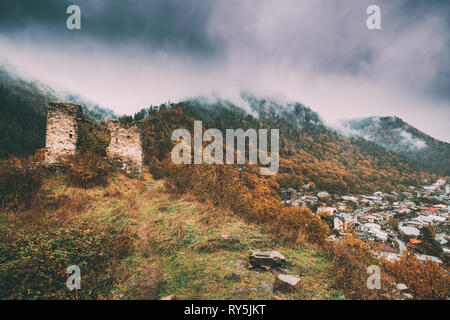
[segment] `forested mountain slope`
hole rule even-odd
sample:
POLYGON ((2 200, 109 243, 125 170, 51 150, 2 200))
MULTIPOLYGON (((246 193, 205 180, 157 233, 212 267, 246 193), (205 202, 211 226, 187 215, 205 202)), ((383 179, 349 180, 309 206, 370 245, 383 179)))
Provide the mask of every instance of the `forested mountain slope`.
POLYGON ((369 117, 365 118, 346 120, 342 121, 340 127, 341 131, 348 136, 358 136, 375 143, 398 155, 399 155, 420 166, 441 175, 450 175, 450 144, 433 138, 410 125, 397 117, 369 117))
POLYGON ((0 159, 11 155, 22 156, 31 154, 38 149, 44 147, 45 141, 45 132, 47 104, 53 101, 64 101, 82 104, 84 112, 87 118, 93 120, 98 120, 116 117, 111 110, 105 109, 93 104, 87 103, 77 96, 71 95, 60 94, 48 87, 38 82, 26 81, 8 72, 0 67, 0 159))
POLYGON ((172 131, 177 128, 185 128, 192 130, 194 120, 202 120, 204 128, 217 128, 223 132, 229 128, 257 129, 262 128, 280 128, 280 169, 276 179, 281 187, 290 187, 299 188, 308 182, 322 189, 341 193, 370 191, 380 189, 388 190, 400 185, 417 185, 423 178, 432 178, 432 174, 425 170, 388 151, 379 145, 359 137, 347 138, 324 125, 317 114, 300 104, 294 104, 286 108, 273 102, 252 98, 248 100, 253 113, 257 113, 258 117, 253 116, 234 104, 227 101, 207 102, 203 99, 195 99, 173 104, 150 108, 140 112, 146 116, 141 122, 144 134, 146 160, 150 162, 161 161, 168 157, 172 146, 170 138, 172 131))

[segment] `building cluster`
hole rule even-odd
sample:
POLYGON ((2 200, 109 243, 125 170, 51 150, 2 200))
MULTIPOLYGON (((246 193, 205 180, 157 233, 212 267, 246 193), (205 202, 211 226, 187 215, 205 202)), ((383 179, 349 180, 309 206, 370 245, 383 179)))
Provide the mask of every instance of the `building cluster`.
POLYGON ((323 220, 327 221, 333 234, 329 237, 329 241, 335 241, 349 233, 364 241, 372 241, 379 242, 381 250, 381 256, 390 260, 398 259, 407 249, 416 252, 418 259, 430 259, 438 263, 442 263, 442 259, 434 255, 428 255, 422 244, 424 240, 423 228, 429 226, 433 231, 434 239, 439 245, 444 256, 450 254, 450 221, 449 217, 450 209, 450 187, 444 179, 439 179, 430 186, 425 179, 422 186, 418 187, 411 186, 401 191, 393 191, 388 193, 377 191, 370 195, 346 195, 342 196, 332 195, 324 191, 314 193, 309 190, 308 185, 304 186, 298 191, 292 188, 282 190, 285 200, 282 202, 286 205, 308 207, 314 212, 320 215, 323 220))

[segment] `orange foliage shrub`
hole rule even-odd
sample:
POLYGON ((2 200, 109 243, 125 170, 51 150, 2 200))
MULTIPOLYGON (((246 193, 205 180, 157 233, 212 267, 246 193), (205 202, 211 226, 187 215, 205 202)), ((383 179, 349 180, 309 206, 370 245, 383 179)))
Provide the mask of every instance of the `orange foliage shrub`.
POLYGON ((106 183, 106 177, 111 168, 105 158, 107 147, 109 145, 111 137, 105 126, 87 122, 78 123, 78 137, 77 144, 78 150, 67 173, 67 178, 69 183, 75 185, 85 187, 102 184, 106 183))
POLYGON ((67 172, 68 183, 76 185, 86 187, 96 184, 102 184, 106 182, 106 176, 109 171, 110 167, 102 156, 91 152, 86 152, 86 153, 75 156, 74 160, 67 172))
POLYGON ((282 237, 293 242, 299 242, 305 237, 308 241, 313 243, 324 244, 327 237, 330 231, 328 225, 321 220, 320 217, 312 213, 310 209, 306 208, 292 207, 286 207, 281 209, 281 212, 277 219, 275 226, 279 233, 282 237))
POLYGON ((393 277, 399 282, 405 283, 413 296, 417 299, 444 299, 450 295, 450 279, 448 271, 437 263, 435 263, 428 259, 424 261, 417 260, 415 253, 409 252, 400 258, 400 260, 393 262, 385 262, 384 267, 385 271, 393 277))
POLYGON ((269 178, 265 178, 259 177, 255 174, 256 168, 244 167, 241 172, 234 167, 227 165, 171 165, 169 171, 169 175, 166 179, 166 186, 169 191, 180 193, 188 192, 197 196, 203 201, 211 202, 214 205, 230 209, 235 213, 249 221, 263 223, 271 221, 279 212, 281 205, 277 195, 272 189, 274 182, 269 178))
POLYGON ((278 187, 274 177, 263 177, 258 174, 258 169, 254 166, 245 166, 237 168, 229 165, 169 165, 169 176, 166 179, 166 185, 169 191, 180 193, 190 193, 198 196, 200 200, 210 202, 214 205, 229 209, 239 216, 250 222, 262 223, 269 225, 271 230, 281 239, 293 242, 299 242, 303 239, 313 243, 323 244, 329 232, 329 228, 318 216, 313 214, 309 209, 292 207, 283 208, 275 191, 278 187))
POLYGON ((376 294, 376 290, 369 290, 366 285, 367 277, 368 279, 367 267, 378 262, 375 256, 371 253, 369 244, 350 235, 340 241, 329 246, 327 251, 329 256, 333 261, 330 269, 331 283, 333 287, 342 291, 348 299, 366 299, 370 296, 376 294))

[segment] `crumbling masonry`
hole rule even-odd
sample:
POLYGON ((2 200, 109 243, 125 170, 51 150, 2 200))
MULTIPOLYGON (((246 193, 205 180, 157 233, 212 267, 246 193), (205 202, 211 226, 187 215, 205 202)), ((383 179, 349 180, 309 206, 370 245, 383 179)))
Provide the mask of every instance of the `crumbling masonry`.
MULTIPOLYGON (((78 136, 77 131, 79 121, 85 121, 81 106, 76 104, 68 103, 50 103, 48 107, 46 138, 46 153, 44 165, 48 167, 53 167, 66 166, 77 150, 77 140, 78 136)), ((107 157, 111 163, 119 167, 128 174, 135 176, 140 176, 142 172, 143 158, 142 142, 140 130, 136 123, 129 124, 116 121, 108 121, 107 125, 111 138, 110 144, 107 149, 107 157)))
POLYGON ((107 125, 111 136, 111 140, 107 150, 107 157, 116 165, 120 167, 129 174, 141 176, 142 171, 143 157, 141 136, 140 131, 136 124, 128 124, 117 121, 109 121, 107 125))

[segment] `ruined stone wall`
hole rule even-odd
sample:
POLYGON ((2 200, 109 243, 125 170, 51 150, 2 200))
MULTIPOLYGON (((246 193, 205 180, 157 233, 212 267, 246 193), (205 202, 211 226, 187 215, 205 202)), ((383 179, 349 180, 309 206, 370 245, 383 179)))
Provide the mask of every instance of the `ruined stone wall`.
POLYGON ((68 103, 50 103, 48 107, 46 138, 45 147, 46 145, 46 152, 44 165, 49 166, 62 165, 74 155, 76 151, 77 135, 77 121, 83 119, 82 107, 79 105, 68 103))
POLYGON ((143 158, 142 142, 140 130, 137 124, 132 124, 122 123, 118 121, 108 121, 108 129, 111 136, 111 140, 107 150, 107 156, 112 162, 120 167, 128 174, 140 176, 142 172, 143 158))
MULTIPOLYGON (((90 121, 84 119, 82 109, 80 105, 68 103, 50 103, 48 107, 46 138, 46 153, 44 163, 46 167, 69 165, 68 161, 74 156, 77 150, 78 128, 78 123, 90 121)), ((132 124, 122 123, 118 121, 108 121, 107 127, 111 137, 110 143, 107 149, 107 158, 115 165, 119 167, 128 174, 135 176, 140 176, 142 172, 143 160, 143 154, 141 136, 140 130, 136 123, 132 124)))

